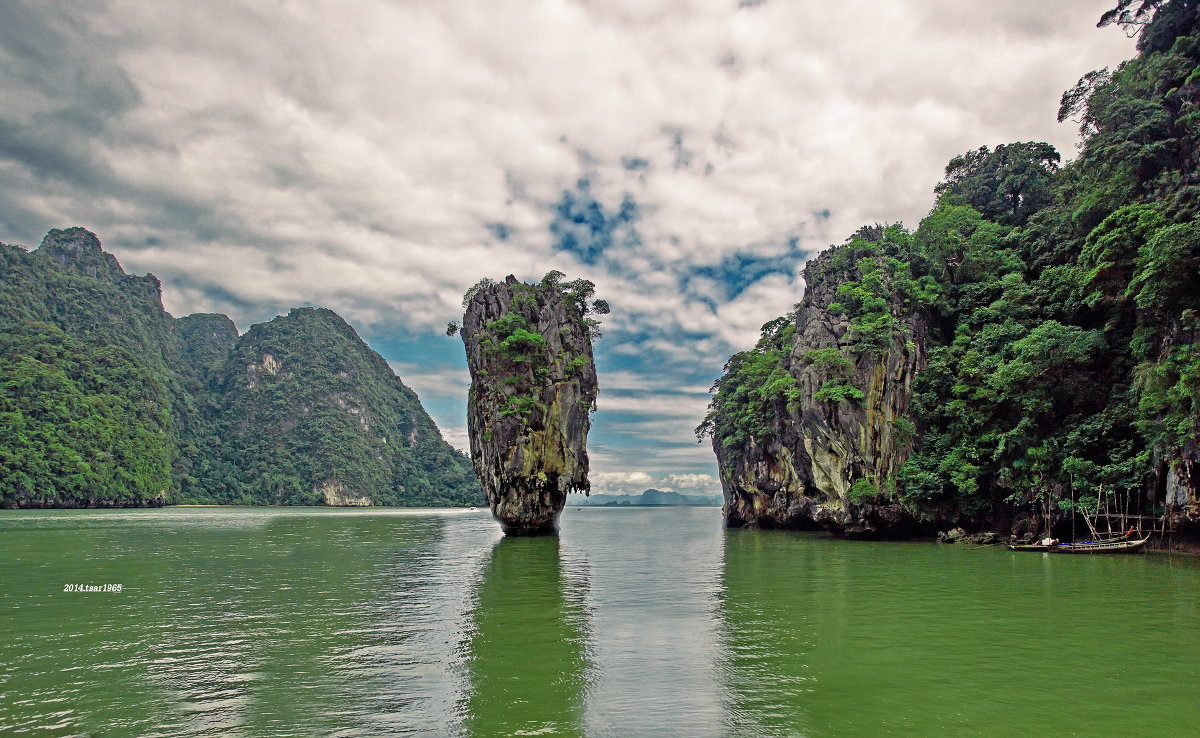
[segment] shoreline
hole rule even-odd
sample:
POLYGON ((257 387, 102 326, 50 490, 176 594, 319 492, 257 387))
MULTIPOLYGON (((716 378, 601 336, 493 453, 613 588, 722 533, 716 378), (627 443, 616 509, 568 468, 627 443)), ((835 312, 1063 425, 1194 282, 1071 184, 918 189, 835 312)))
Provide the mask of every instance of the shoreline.
MULTIPOLYGON (((180 504, 121 506, 64 506, 8 507, 2 509, 16 511, 49 510, 160 510, 176 508, 187 509, 221 508, 255 510, 261 509, 298 510, 302 509, 339 511, 352 510, 367 512, 372 510, 387 511, 461 511, 486 510, 486 506, 399 506, 377 505, 364 506, 308 505, 258 505, 184 503, 180 504)), ((952 539, 943 536, 889 537, 856 538, 839 536, 832 531, 809 531, 774 528, 766 529, 748 527, 729 530, 770 530, 776 532, 801 532, 820 533, 832 538, 884 543, 933 543, 950 546, 956 545, 974 548, 1002 547, 1009 540, 994 532, 967 533, 952 539)), ((1165 537, 1153 537, 1144 552, 1156 555, 1182 555, 1200 558, 1200 539, 1183 534, 1176 534, 1165 537)), ((581 511, 585 508, 601 510, 605 509, 634 510, 641 508, 668 509, 710 509, 712 506, 694 505, 566 505, 581 511)))

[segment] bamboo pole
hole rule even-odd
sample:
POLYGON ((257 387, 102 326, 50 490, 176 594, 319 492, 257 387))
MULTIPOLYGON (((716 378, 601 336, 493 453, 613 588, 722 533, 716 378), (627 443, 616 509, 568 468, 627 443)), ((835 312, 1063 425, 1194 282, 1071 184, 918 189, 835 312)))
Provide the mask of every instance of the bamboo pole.
MULTIPOLYGON (((1094 540, 1100 539, 1100 537, 1091 519, 1091 516, 1085 516, 1085 522, 1086 522, 1094 540)), ((1103 495, 1103 485, 1100 485, 1098 489, 1097 499, 1096 516, 1099 516, 1099 509, 1102 493, 1103 495)))
POLYGON ((1071 509, 1072 514, 1071 517, 1071 539, 1073 543, 1076 539, 1076 520, 1078 516, 1078 511, 1076 508, 1076 496, 1073 484, 1072 486, 1071 493, 1071 500, 1072 504, 1071 509))
POLYGON ((1105 508, 1105 522, 1108 535, 1109 533, 1110 538, 1113 532, 1111 525, 1112 521, 1111 504, 1112 500, 1111 496, 1106 495, 1104 498, 1105 508))

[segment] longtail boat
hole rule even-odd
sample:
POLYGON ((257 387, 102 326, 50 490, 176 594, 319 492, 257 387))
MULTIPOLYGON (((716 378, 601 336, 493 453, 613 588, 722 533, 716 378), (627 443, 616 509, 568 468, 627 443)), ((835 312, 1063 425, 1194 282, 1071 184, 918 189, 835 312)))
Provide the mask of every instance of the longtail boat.
POLYGON ((1048 549, 1053 553, 1076 554, 1132 553, 1140 550, 1150 541, 1150 535, 1140 539, 1124 538, 1096 541, 1088 541, 1077 543, 1062 543, 1048 549))
MULTIPOLYGON (((1049 497, 1044 501, 1046 532, 1044 536, 1035 542, 1023 543, 1009 543, 1007 547, 1013 551, 1046 552, 1070 554, 1093 554, 1130 553, 1140 551, 1150 541, 1150 535, 1140 538, 1134 538, 1135 529, 1133 525, 1123 534, 1111 530, 1111 517, 1107 515, 1108 506, 1104 507, 1105 512, 1103 516, 1109 521, 1110 528, 1108 534, 1101 534, 1090 516, 1084 516, 1084 521, 1091 533, 1092 540, 1068 543, 1062 543, 1051 537, 1052 523, 1049 497)), ((1103 489, 1103 484, 1098 488, 1095 517, 1099 521, 1103 489)), ((1136 535, 1143 535, 1139 529, 1136 535)))

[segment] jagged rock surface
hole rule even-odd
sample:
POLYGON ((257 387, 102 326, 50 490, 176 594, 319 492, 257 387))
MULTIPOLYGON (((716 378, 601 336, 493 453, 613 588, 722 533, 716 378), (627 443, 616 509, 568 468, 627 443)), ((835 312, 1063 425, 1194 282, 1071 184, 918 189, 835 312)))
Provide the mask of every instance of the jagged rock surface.
POLYGON ((590 492, 586 440, 597 392, 590 333, 578 307, 557 287, 522 284, 510 275, 504 283, 484 283, 467 303, 462 330, 472 382, 468 408, 471 454, 476 472, 494 514, 507 534, 540 534, 554 532, 568 493, 590 492), (539 336, 541 341, 516 330, 539 336))
POLYGON ((847 276, 832 264, 834 252, 829 250, 810 262, 805 269, 806 292, 794 315, 795 333, 790 350, 783 358, 784 366, 797 383, 797 400, 787 413, 777 416, 768 440, 753 439, 732 447, 713 437, 725 500, 724 509, 727 525, 795 529, 828 529, 852 537, 897 536, 913 531, 916 521, 899 506, 885 501, 882 496, 856 499, 850 493, 856 481, 865 479, 878 488, 897 473, 911 452, 911 440, 895 422, 907 416, 914 378, 925 365, 926 323, 920 315, 893 308, 900 324, 883 353, 859 353, 845 382, 862 390, 863 401, 821 402, 814 396, 830 377, 804 357, 811 350, 833 348, 849 354, 849 319, 830 310, 839 281, 847 276))

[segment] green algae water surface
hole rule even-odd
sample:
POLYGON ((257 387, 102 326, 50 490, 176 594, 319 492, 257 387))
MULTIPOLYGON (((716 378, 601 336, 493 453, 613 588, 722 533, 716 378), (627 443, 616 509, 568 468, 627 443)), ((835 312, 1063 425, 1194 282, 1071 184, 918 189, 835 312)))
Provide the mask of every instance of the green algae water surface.
POLYGON ((568 508, 559 538, 503 539, 487 512, 230 508, 177 508, 133 511, 4 511, 0 522, 0 736, 508 736, 1194 735, 1200 718, 1200 566, 1195 559, 1164 556, 1068 557, 924 544, 857 543, 806 534, 724 530, 715 508, 568 508))

